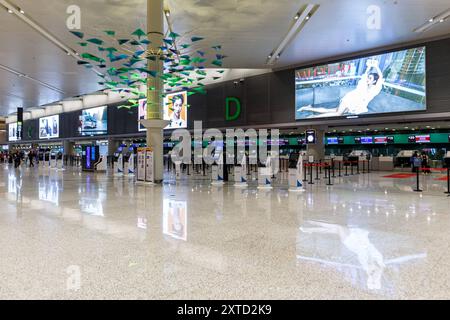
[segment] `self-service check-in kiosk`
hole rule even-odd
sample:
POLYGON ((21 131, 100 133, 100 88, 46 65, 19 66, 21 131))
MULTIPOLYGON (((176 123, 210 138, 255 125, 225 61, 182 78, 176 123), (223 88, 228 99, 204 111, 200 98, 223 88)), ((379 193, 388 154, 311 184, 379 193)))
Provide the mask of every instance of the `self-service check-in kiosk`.
POLYGON ((49 165, 51 169, 57 169, 57 154, 53 152, 51 152, 49 156, 49 161, 50 165, 49 165))
POLYGON ((270 155, 268 155, 265 164, 260 164, 258 170, 258 189, 272 189, 272 160, 270 155))
POLYGON ((234 173, 235 187, 242 188, 244 188, 248 186, 247 175, 247 157, 244 153, 242 157, 241 163, 235 166, 234 169, 234 173))
POLYGON ((292 192, 304 192, 305 190, 303 184, 303 172, 304 168, 303 161, 303 156, 298 154, 299 153, 292 153, 289 158, 289 170, 288 168, 289 174, 288 178, 289 182, 289 191, 292 192))

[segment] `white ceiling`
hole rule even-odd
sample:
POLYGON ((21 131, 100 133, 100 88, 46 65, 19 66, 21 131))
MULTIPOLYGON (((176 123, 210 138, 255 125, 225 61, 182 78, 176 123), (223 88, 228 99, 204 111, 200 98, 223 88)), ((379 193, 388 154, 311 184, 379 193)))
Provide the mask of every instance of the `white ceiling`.
MULTIPOLYGON (((418 34, 411 31, 450 6, 450 0, 314 0, 320 8, 284 52, 274 68, 279 68, 382 47, 450 34, 450 19, 427 32, 418 34), (377 5, 381 8, 382 30, 367 30, 366 23, 368 16, 366 10, 369 5, 377 5)), ((166 0, 166 5, 171 9, 174 31, 181 34, 205 36, 204 46, 222 44, 227 57, 225 68, 268 68, 265 64, 267 56, 281 41, 292 24, 296 13, 307 1, 294 0, 166 0)), ((14 112, 18 106, 34 107, 72 96, 90 93, 99 89, 96 74, 77 65, 75 59, 69 56, 13 15, 0 9, 0 64, 28 75, 59 89, 64 93, 58 92, 0 69, 0 116, 14 112)), ((82 10, 82 31, 93 36, 97 35, 108 29, 127 35, 139 27, 146 29, 146 0, 8 0, 24 10, 26 14, 71 48, 80 49, 76 43, 78 39, 69 33, 66 24, 68 5, 77 4, 82 10)))

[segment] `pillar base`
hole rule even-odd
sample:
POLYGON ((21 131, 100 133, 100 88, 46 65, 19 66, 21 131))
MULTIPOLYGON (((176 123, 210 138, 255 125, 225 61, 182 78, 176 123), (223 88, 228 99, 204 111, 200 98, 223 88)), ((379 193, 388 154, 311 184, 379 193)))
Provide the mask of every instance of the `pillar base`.
POLYGON ((148 120, 141 120, 140 122, 147 130, 147 146, 153 148, 154 164, 154 179, 155 183, 161 184, 163 182, 164 174, 164 161, 163 154, 164 156, 163 142, 164 138, 163 134, 163 130, 170 124, 170 121, 163 120, 159 119, 152 120, 146 119, 148 120))

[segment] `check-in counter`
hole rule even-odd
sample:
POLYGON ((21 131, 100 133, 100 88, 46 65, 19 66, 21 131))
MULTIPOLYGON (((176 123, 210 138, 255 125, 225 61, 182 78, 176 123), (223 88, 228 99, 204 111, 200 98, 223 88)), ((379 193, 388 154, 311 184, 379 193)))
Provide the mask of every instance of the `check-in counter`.
POLYGON ((390 156, 382 156, 380 157, 374 157, 372 161, 372 169, 376 171, 393 171, 394 169, 394 158, 390 156))

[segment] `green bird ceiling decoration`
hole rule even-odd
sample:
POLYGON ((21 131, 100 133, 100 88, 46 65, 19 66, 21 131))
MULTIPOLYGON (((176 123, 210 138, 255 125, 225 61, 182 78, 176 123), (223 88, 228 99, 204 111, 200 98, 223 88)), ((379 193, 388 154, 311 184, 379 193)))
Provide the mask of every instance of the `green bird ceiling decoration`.
MULTIPOLYGON (((223 76, 225 70, 217 70, 217 67, 223 68, 223 60, 227 57, 221 53, 222 45, 215 45, 209 47, 205 38, 198 36, 182 35, 171 30, 166 33, 161 40, 162 45, 158 47, 152 46, 147 34, 144 30, 139 28, 128 35, 112 30, 103 30, 100 35, 88 35, 83 32, 75 31, 69 31, 77 38, 81 53, 78 65, 91 69, 96 69, 99 77, 98 84, 106 89, 121 93, 131 93, 140 98, 145 98, 146 93, 138 90, 139 86, 147 84, 149 78, 154 79, 160 79, 166 87, 170 87, 169 92, 174 92, 178 90, 188 91, 188 95, 201 94, 206 94, 205 84, 201 82, 208 77, 207 68, 215 69, 215 74, 211 75, 212 81, 219 81, 223 76), (158 72, 158 61, 163 61, 163 72, 158 72), (205 42, 206 46, 202 47, 205 42)), ((127 104, 120 108, 128 108, 138 106, 138 100, 130 99, 127 104)), ((165 92, 159 92, 161 97, 165 97, 165 92)))

